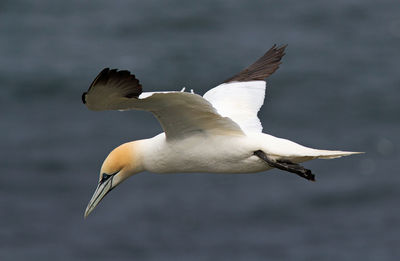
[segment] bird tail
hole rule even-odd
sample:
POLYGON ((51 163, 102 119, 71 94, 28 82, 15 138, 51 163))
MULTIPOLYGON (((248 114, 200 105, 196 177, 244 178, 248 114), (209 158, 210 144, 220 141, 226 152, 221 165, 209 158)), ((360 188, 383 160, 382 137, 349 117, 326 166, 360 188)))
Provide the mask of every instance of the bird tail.
POLYGON ((287 139, 277 138, 267 134, 263 134, 262 138, 265 140, 265 145, 264 150, 270 157, 274 157, 277 159, 285 159, 291 161, 295 163, 299 163, 310 160, 319 158, 320 159, 333 159, 351 155, 365 153, 363 152, 340 151, 338 150, 326 150, 316 149, 300 145, 287 139))
POLYGON ((365 152, 354 152, 346 151, 328 150, 319 150, 315 149, 313 155, 315 158, 324 159, 333 159, 356 154, 361 154, 365 152))

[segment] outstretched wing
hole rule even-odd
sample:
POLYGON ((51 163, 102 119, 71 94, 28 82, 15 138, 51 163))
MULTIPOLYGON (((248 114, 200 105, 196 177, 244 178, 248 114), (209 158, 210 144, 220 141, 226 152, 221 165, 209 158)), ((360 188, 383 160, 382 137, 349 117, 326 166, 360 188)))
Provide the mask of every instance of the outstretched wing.
POLYGON ((88 91, 83 94, 82 99, 88 108, 92 110, 130 110, 132 109, 150 111, 156 116, 165 132, 168 139, 181 138, 185 136, 200 132, 227 135, 244 135, 239 126, 232 120, 217 113, 211 104, 202 97, 196 94, 181 92, 164 92, 142 93, 142 87, 136 77, 127 71, 119 71, 106 68, 100 72, 91 85, 88 91))
POLYGON ((264 101, 266 84, 265 79, 278 69, 286 47, 286 45, 278 48, 275 45, 270 49, 260 58, 254 63, 226 81, 222 84, 206 92, 203 97, 210 102, 220 115, 230 118, 238 124, 245 133, 256 132, 262 132, 262 126, 257 114, 264 101))

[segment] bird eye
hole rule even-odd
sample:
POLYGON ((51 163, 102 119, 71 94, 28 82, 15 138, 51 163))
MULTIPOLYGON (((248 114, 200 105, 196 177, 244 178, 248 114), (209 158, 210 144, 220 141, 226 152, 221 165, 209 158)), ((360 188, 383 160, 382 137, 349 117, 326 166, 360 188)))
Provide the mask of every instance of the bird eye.
POLYGON ((102 177, 100 181, 100 183, 102 183, 109 179, 112 175, 109 175, 105 173, 104 174, 103 172, 102 177))
POLYGON ((109 174, 103 173, 101 179, 99 183, 102 183, 106 181, 117 174, 119 171, 116 172, 112 174, 109 174))

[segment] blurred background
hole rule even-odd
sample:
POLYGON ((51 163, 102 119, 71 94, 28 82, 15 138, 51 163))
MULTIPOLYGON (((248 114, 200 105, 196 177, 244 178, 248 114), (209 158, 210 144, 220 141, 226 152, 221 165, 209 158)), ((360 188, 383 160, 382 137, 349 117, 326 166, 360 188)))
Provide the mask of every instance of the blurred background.
POLYGON ((1 114, 0 159, 0 260, 322 260, 399 260, 400 212, 399 138, 400 124, 399 86, 400 6, 397 1, 348 0, 328 1, 182 1, 130 1, 126 0, 102 1, 1 0, 0 5, 0 104, 1 114), (108 67, 130 70, 137 75, 146 91, 179 90, 184 86, 201 94, 250 64, 275 44, 289 44, 280 69, 268 79, 265 104, 259 113, 265 132, 316 148, 363 151, 367 154, 332 160, 318 160, 303 164, 317 173, 317 183, 311 183, 292 174, 276 170, 250 175, 181 174, 163 175, 144 173, 129 179, 107 196, 87 220, 83 219, 84 210, 96 186, 99 169, 106 155, 115 147, 127 141, 151 137, 162 131, 158 123, 148 112, 91 112, 81 103, 81 96, 101 69, 108 67))

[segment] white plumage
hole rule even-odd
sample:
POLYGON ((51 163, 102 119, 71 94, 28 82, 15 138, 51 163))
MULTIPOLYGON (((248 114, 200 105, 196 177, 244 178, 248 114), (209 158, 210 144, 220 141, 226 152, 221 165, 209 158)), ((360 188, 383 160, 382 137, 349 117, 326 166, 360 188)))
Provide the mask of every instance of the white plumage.
POLYGON ((221 116, 230 118, 239 125, 242 130, 247 133, 256 132, 262 132, 262 126, 257 114, 264 102, 266 83, 265 81, 249 81, 245 82, 240 82, 224 83, 206 92, 203 97, 208 100, 221 116))

